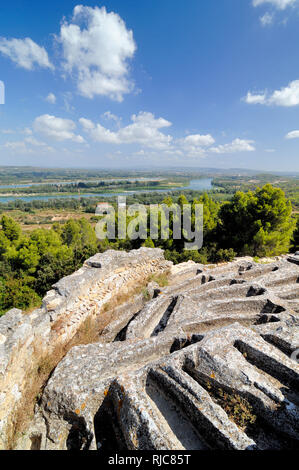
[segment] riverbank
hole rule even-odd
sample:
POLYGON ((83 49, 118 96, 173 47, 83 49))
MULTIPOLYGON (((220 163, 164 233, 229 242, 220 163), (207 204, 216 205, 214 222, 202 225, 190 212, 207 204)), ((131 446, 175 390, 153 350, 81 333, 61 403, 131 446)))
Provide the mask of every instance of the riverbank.
POLYGON ((70 192, 61 194, 61 192, 54 193, 43 193, 45 194, 35 193, 28 194, 20 192, 16 194, 6 193, 0 195, 0 203, 10 202, 16 200, 30 201, 37 200, 62 199, 71 198, 77 199, 82 197, 86 198, 95 197, 124 196, 134 194, 140 194, 156 192, 162 193, 165 192, 183 190, 198 190, 203 191, 215 189, 212 184, 213 178, 202 178, 200 179, 190 180, 188 185, 184 186, 178 185, 181 183, 175 183, 171 186, 166 186, 137 188, 131 188, 127 190, 120 191, 116 189, 106 190, 103 189, 101 192, 94 192, 90 190, 87 192, 81 191, 75 194, 70 192))

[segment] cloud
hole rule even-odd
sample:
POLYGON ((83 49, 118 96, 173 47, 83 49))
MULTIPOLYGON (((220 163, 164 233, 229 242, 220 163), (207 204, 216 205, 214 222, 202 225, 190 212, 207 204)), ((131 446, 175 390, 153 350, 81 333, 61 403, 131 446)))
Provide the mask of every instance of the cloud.
POLYGON ((157 149, 164 149, 168 147, 172 141, 172 137, 161 132, 159 129, 170 127, 172 124, 163 118, 155 118, 153 114, 148 112, 140 112, 140 113, 131 117, 132 123, 127 126, 120 128, 116 131, 112 131, 99 124, 95 124, 89 120, 82 117, 79 121, 84 129, 94 141, 115 144, 130 144, 135 143, 157 149))
POLYGON ((266 102, 266 97, 265 93, 263 94, 253 94, 250 92, 248 92, 246 97, 244 99, 245 102, 249 104, 265 104, 266 102))
POLYGON ((171 155, 175 157, 198 158, 202 158, 212 153, 219 154, 255 151, 254 140, 244 140, 237 138, 230 143, 212 147, 215 142, 215 140, 211 134, 192 134, 180 139, 176 139, 172 136, 162 132, 161 129, 170 127, 172 123, 163 118, 156 118, 151 112, 141 112, 131 117, 132 123, 115 131, 107 128, 99 123, 95 123, 88 119, 84 118, 78 120, 87 134, 93 141, 102 143, 118 145, 129 144, 138 144, 142 147, 135 155, 151 155, 144 149, 151 149, 161 157, 164 155, 171 155))
POLYGON ((71 103, 73 99, 73 94, 70 92, 68 91, 62 94, 63 97, 64 109, 69 113, 75 110, 75 108, 71 103))
POLYGON ((56 97, 53 93, 49 93, 47 97, 46 96, 46 101, 51 104, 55 104, 56 102, 56 97))
POLYGON ((117 126, 120 127, 122 119, 119 117, 115 115, 109 111, 106 112, 102 114, 102 118, 106 119, 104 120, 109 120, 114 121, 117 126))
POLYGON ((253 0, 253 6, 256 7, 257 7, 264 4, 270 4, 274 7, 280 10, 283 10, 290 6, 293 6, 296 2, 298 0, 253 0))
POLYGON ((278 106, 287 106, 287 107, 299 105, 299 80, 295 80, 295 81, 290 82, 288 86, 280 89, 280 90, 275 91, 269 99, 269 104, 274 104, 278 106))
POLYGON ((266 91, 264 94, 252 94, 249 91, 247 95, 243 100, 249 104, 262 104, 280 106, 286 107, 290 107, 299 105, 299 80, 296 80, 289 83, 288 86, 284 87, 279 90, 274 91, 272 95, 268 96, 266 91))
POLYGON ((209 134, 205 135, 195 134, 191 135, 189 135, 183 139, 182 138, 182 143, 188 146, 209 146, 216 142, 215 141, 213 137, 209 134))
POLYGON ((77 143, 84 143, 85 141, 81 135, 77 135, 73 132, 76 128, 76 124, 72 120, 59 118, 51 115, 46 114, 40 116, 35 119, 33 126, 35 132, 42 134, 49 138, 59 141, 70 140, 77 143))
POLYGON ((121 142, 116 132, 111 131, 100 124, 94 124, 92 121, 85 118, 80 118, 79 121, 83 128, 90 136, 93 140, 98 142, 116 144, 120 144, 121 142))
MULTIPOLYGON (((277 10, 282 13, 289 7, 293 7, 299 0, 253 0, 251 4, 255 7, 264 6, 264 5, 271 8, 271 11, 267 11, 264 15, 259 18, 260 22, 263 27, 271 26, 274 23, 275 17, 277 14, 275 10, 277 10)), ((288 17, 287 16, 280 22, 285 25, 289 18, 288 17)))
POLYGON ((9 134, 13 134, 20 133, 24 135, 28 135, 28 136, 32 135, 32 131, 29 127, 20 130, 6 129, 0 130, 0 132, 7 135, 9 134))
POLYGON ((24 139, 24 143, 25 142, 33 146, 38 147, 42 147, 47 146, 47 144, 43 142, 38 140, 35 138, 31 136, 24 139))
POLYGON ((262 16, 260 17, 260 21, 263 27, 264 26, 268 26, 273 24, 274 18, 274 14, 272 13, 267 12, 262 16))
POLYGON ((214 138, 209 134, 205 135, 197 134, 191 134, 182 139, 178 139, 176 143, 181 150, 177 150, 180 151, 184 154, 189 157, 201 157, 205 156, 206 152, 204 148, 213 145, 215 142, 214 138))
POLYGON ((15 142, 6 142, 4 145, 4 147, 10 150, 15 151, 22 151, 23 153, 27 152, 28 148, 27 150, 26 145, 24 141, 17 141, 15 142))
POLYGON ((133 84, 128 78, 129 70, 128 61, 133 58, 136 48, 132 30, 127 30, 125 22, 114 12, 108 13, 105 7, 95 8, 79 5, 74 8, 72 19, 70 23, 65 21, 61 27, 60 35, 57 39, 62 44, 64 60, 64 70, 70 74, 76 74, 78 92, 85 97, 92 98, 97 95, 107 96, 116 101, 123 101, 123 95, 133 90, 133 84))
POLYGON ((284 137, 287 139, 294 139, 299 138, 299 130, 295 130, 290 132, 284 137))
POLYGON ((237 138, 236 139, 231 142, 232 143, 220 145, 216 147, 212 147, 209 149, 212 153, 223 154, 227 154, 239 152, 249 152, 255 151, 254 142, 253 140, 244 140, 237 138))
POLYGON ((9 150, 13 153, 32 154, 39 154, 40 152, 45 153, 50 153, 54 151, 52 147, 43 142, 36 139, 32 137, 28 137, 21 141, 11 141, 4 143, 4 147, 9 150))
POLYGON ((33 132, 32 131, 30 128, 27 127, 25 128, 21 131, 22 133, 22 134, 26 135, 30 135, 28 136, 32 135, 33 132))
POLYGON ((27 70, 33 70, 35 65, 44 68, 54 69, 54 67, 49 60, 48 55, 44 47, 42 47, 37 44, 29 38, 21 39, 11 38, 13 39, 0 38, 0 53, 8 57, 19 66, 27 70))

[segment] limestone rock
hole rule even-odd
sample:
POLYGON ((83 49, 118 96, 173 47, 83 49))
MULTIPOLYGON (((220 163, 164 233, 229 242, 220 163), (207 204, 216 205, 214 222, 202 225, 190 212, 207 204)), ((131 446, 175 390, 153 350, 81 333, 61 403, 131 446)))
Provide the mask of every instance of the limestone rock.
POLYGON ((15 446, 21 449, 97 449, 101 451, 137 450, 224 449, 236 450, 299 449, 299 366, 294 358, 299 347, 298 255, 288 255, 258 263, 248 256, 229 263, 205 266, 190 262, 175 266, 165 260, 161 250, 143 248, 129 253, 109 251, 88 260, 80 270, 57 283, 44 299, 43 307, 27 316, 16 310, 0 319, 0 354, 2 367, 0 431, 3 449, 7 446, 5 439, 14 417, 14 407, 26 394, 26 379, 34 358, 45 353, 50 357, 57 353, 55 348, 69 344, 86 320, 100 320, 107 316, 110 320, 90 344, 73 345, 52 373, 35 408, 35 417, 15 446), (153 275, 166 272, 169 277, 169 286, 161 287, 152 282, 153 275))
MULTIPOLYGON (((27 396, 33 393, 34 383, 38 383, 38 371, 54 366, 63 356, 86 321, 92 322, 97 318, 101 318, 106 305, 121 302, 117 299, 126 297, 132 299, 135 294, 136 286, 141 286, 147 283, 150 275, 166 273, 172 264, 164 260, 163 250, 142 248, 128 253, 110 250, 103 254, 99 254, 87 261, 82 268, 75 273, 60 280, 44 298, 42 308, 38 309, 27 315, 16 309, 10 311, 0 318, 0 397, 1 401, 0 414, 0 448, 7 448, 9 442, 15 439, 14 432, 17 410, 23 408, 27 396)), ((143 306, 145 301, 131 307, 127 321, 143 306)), ((123 326, 121 324, 111 332, 116 335, 123 326)))
POLYGON ((132 316, 112 342, 104 343, 100 336, 98 343, 73 348, 58 365, 45 388, 37 414, 36 423, 43 422, 45 431, 41 433, 41 449, 97 449, 101 451, 137 450, 224 449, 293 449, 299 447, 299 365, 290 357, 299 347, 298 289, 299 267, 287 256, 266 264, 255 263, 252 259, 243 259, 222 265, 205 267, 191 262, 171 269, 169 286, 158 289, 142 308, 132 316))

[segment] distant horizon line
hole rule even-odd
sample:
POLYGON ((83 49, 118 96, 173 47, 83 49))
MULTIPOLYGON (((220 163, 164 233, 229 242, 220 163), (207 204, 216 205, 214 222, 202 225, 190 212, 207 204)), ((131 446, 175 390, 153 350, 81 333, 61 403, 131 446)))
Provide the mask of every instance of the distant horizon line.
POLYGON ((245 168, 235 167, 224 168, 218 167, 207 167, 185 166, 169 166, 171 167, 163 166, 143 166, 138 167, 134 166, 125 168, 121 167, 85 166, 87 167, 79 166, 44 166, 40 165, 36 166, 32 165, 17 165, 0 165, 0 169, 10 169, 15 168, 51 170, 70 170, 68 169, 77 170, 84 170, 89 171, 93 170, 114 171, 124 171, 122 172, 131 171, 150 171, 152 172, 156 170, 159 171, 172 171, 179 170, 181 171, 196 170, 231 172, 230 171, 238 172, 236 171, 245 172, 261 173, 263 172, 271 174, 276 173, 288 175, 299 175, 299 171, 292 171, 272 169, 271 170, 267 169, 245 168))

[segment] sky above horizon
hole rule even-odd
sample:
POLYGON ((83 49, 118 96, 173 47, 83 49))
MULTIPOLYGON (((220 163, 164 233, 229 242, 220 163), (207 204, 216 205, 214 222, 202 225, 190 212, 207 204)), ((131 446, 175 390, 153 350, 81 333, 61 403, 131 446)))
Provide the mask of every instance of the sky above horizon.
POLYGON ((177 167, 246 168, 272 171, 299 171, 299 68, 297 47, 299 34, 299 0, 189 0, 185 2, 181 0, 119 0, 93 1, 54 0, 48 2, 16 0, 12 2, 2 1, 0 7, 0 165, 29 165, 49 167, 101 167, 106 168, 177 167), (5 102, 1 105, 1 81, 5 87, 5 102))

